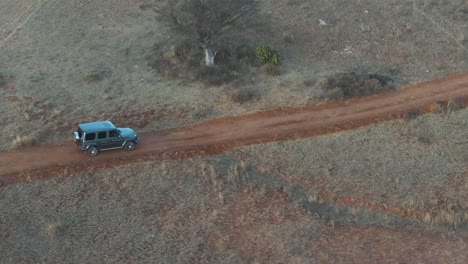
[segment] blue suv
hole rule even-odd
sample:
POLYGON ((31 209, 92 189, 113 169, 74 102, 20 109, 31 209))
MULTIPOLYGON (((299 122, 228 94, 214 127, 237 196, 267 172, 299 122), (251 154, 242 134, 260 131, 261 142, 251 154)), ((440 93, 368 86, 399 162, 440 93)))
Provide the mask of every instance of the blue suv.
POLYGON ((79 124, 77 130, 73 132, 74 136, 74 141, 81 151, 85 151, 90 156, 96 156, 101 151, 124 148, 129 151, 134 150, 139 140, 137 133, 132 128, 119 128, 109 121, 98 121, 100 122, 95 122, 79 124))

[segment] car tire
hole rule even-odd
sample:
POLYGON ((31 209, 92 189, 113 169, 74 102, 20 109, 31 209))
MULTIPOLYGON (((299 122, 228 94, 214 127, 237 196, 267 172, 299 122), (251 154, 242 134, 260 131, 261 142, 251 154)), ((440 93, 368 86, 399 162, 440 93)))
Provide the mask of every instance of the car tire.
POLYGON ((130 151, 134 150, 136 146, 135 142, 131 141, 128 142, 124 145, 124 149, 128 151, 130 151))
POLYGON ((99 149, 95 146, 92 146, 88 148, 86 152, 89 156, 95 156, 99 153, 99 149))

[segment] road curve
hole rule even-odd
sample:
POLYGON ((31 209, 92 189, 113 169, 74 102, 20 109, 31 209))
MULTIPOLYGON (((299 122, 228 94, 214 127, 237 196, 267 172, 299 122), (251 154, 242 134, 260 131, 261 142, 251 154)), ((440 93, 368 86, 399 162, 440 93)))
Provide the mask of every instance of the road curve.
POLYGON ((72 141, 32 147, 24 149, 0 152, 0 187, 19 182, 54 177, 73 172, 113 166, 129 163, 154 160, 181 159, 196 155, 203 155, 220 153, 239 146, 306 137, 360 127, 371 123, 404 117, 410 111, 428 112, 436 110, 438 106, 456 98, 465 105, 468 101, 468 73, 422 83, 393 92, 361 98, 296 108, 284 108, 240 116, 219 118, 188 126, 172 129, 140 134, 141 142, 134 152, 126 152, 122 150, 105 152, 93 158, 88 157, 76 148, 72 141))

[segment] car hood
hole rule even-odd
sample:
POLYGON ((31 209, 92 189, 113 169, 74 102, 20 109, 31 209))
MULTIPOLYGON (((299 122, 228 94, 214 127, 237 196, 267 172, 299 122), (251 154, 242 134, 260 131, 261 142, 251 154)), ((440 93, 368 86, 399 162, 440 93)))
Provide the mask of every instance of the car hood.
POLYGON ((129 128, 118 128, 118 129, 123 137, 128 137, 133 138, 137 137, 137 134, 133 129, 129 128))

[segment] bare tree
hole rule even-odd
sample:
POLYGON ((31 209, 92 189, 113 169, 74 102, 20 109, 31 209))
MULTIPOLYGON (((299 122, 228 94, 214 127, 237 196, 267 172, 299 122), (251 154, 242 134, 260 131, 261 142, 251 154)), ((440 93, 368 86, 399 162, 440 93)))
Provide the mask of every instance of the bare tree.
POLYGON ((208 66, 214 65, 215 61, 216 51, 214 48, 214 41, 224 34, 225 32, 235 28, 236 24, 240 19, 253 14, 257 11, 257 4, 255 0, 161 0, 156 3, 142 7, 143 8, 149 8, 156 12, 158 19, 173 29, 181 33, 194 39, 204 51, 205 55, 205 64, 208 66))

